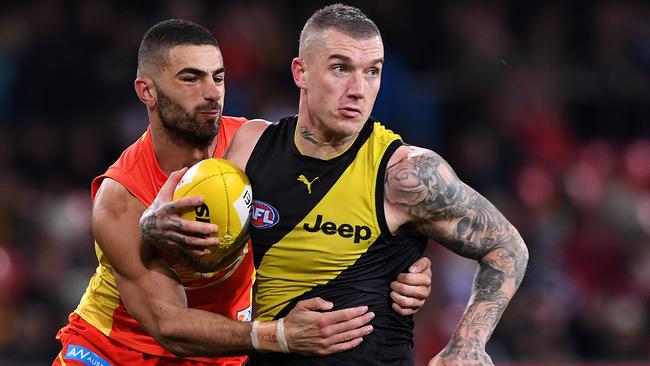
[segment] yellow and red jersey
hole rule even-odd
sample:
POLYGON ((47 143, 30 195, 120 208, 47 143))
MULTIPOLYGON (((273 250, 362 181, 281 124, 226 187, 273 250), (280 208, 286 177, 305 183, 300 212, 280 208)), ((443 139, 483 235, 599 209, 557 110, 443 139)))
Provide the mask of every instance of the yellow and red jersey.
MULTIPOLYGON (((69 324, 60 330, 56 338, 61 339, 66 333, 73 330, 77 333, 85 327, 75 323, 82 319, 111 340, 138 351, 155 356, 175 357, 143 330, 137 321, 130 316, 122 302, 113 274, 111 264, 95 241, 95 251, 99 264, 78 306, 69 319, 69 324)), ((235 320, 250 320, 252 309, 252 286, 254 279, 252 252, 249 242, 236 262, 227 268, 214 273, 198 273, 175 263, 171 257, 164 256, 170 266, 179 276, 185 288, 189 307, 200 309, 220 314, 235 320)), ((123 185, 129 192, 146 206, 150 205, 168 177, 161 169, 154 154, 149 129, 137 141, 125 150, 117 161, 103 174, 94 179, 92 183, 92 194, 93 200, 104 178, 111 178, 123 185)), ((245 123, 246 119, 223 116, 221 120, 214 157, 221 158, 238 128, 245 123)), ((186 358, 213 364, 242 364, 246 359, 245 355, 238 357, 208 358, 186 358)), ((88 332, 89 338, 98 332, 88 332)))

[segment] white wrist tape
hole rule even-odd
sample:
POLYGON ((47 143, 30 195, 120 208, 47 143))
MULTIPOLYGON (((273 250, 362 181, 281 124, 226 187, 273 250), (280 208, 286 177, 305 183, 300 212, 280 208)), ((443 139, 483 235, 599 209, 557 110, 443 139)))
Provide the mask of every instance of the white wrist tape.
POLYGON ((259 351, 259 344, 258 333, 259 321, 254 321, 252 325, 252 329, 250 334, 251 338, 251 342, 253 347, 256 351, 259 351))
POLYGON ((288 343, 287 342, 285 334, 284 319, 285 318, 282 318, 278 321, 276 329, 278 342, 282 353, 289 353, 288 343))

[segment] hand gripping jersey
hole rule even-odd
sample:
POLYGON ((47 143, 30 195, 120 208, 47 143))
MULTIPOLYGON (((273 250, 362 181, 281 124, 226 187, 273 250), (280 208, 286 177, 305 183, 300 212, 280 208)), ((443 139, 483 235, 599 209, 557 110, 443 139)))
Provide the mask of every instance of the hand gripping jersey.
MULTIPOLYGON (((155 356, 168 357, 176 357, 160 345, 142 329, 138 322, 130 316, 121 301, 110 263, 96 242, 95 249, 99 264, 79 305, 70 318, 69 324, 56 335, 58 339, 67 331, 83 332, 88 327, 80 323, 79 317, 112 340, 135 350, 155 356)), ((250 242, 243 251, 239 259, 230 267, 218 272, 206 274, 197 273, 174 263, 172 257, 165 257, 171 267, 179 276, 185 287, 189 307, 201 309, 221 314, 235 320, 250 320, 251 316, 252 285, 254 277, 250 242)), ((94 198, 104 178, 111 178, 117 181, 146 206, 150 205, 167 178, 164 172, 160 169, 153 151, 149 129, 141 138, 123 152, 119 159, 102 175, 94 179, 92 185, 92 197, 94 198)), ((221 120, 216 148, 213 157, 221 158, 236 131, 246 120, 242 118, 224 117, 221 120)), ((221 365, 240 365, 246 360, 246 356, 236 357, 210 358, 190 357, 186 359, 221 365)), ((91 338, 98 333, 91 328, 87 336, 91 338)))
POLYGON ((251 357, 252 365, 412 365, 412 317, 402 317, 391 308, 390 283, 422 255, 427 240, 423 236, 403 230, 391 236, 384 215, 384 176, 388 160, 402 143, 398 136, 371 119, 363 127, 353 144, 344 152, 328 160, 322 160, 302 155, 295 144, 297 117, 289 117, 267 127, 253 151, 245 170, 255 191, 251 227, 251 231, 257 275, 256 280, 256 298, 259 320, 270 320, 286 316, 299 300, 317 297, 333 302, 336 309, 367 304, 376 315, 372 322, 374 329, 356 349, 324 357, 307 357, 290 354, 256 354, 251 357))

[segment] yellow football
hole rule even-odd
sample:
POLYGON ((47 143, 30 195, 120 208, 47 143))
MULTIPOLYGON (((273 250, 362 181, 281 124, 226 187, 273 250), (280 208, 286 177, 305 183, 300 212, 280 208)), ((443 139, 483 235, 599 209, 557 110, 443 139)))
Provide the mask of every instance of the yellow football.
POLYGON ((222 159, 211 158, 200 161, 187 170, 176 187, 173 196, 173 200, 193 196, 203 196, 204 204, 182 214, 181 217, 185 219, 207 222, 218 225, 218 232, 212 235, 219 237, 220 243, 210 248, 211 253, 200 257, 199 261, 209 263, 216 262, 238 251, 249 239, 249 225, 252 206, 252 192, 250 183, 245 173, 232 163, 222 159))

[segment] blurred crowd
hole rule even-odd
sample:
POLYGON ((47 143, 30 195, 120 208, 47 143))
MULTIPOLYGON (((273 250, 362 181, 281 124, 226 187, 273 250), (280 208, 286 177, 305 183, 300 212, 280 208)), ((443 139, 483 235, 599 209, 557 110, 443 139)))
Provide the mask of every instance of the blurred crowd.
MULTIPOLYGON (((646 1, 470 1, 414 2, 388 0, 347 2, 360 7, 380 26, 386 49, 386 66, 374 115, 408 142, 433 149, 447 159, 461 178, 491 200, 520 230, 530 250, 529 268, 523 284, 494 333, 487 349, 497 364, 641 361, 650 360, 650 4, 646 1)), ((300 28, 309 15, 327 1, 188 1, 130 2, 46 0, 0 3, 0 293, 0 364, 48 364, 60 349, 53 338, 79 300, 96 265, 90 226, 90 183, 147 127, 146 112, 133 91, 138 46, 144 32, 159 20, 176 17, 194 20, 213 31, 223 51, 227 71, 226 114, 274 120, 297 111, 298 92, 290 76, 289 61, 296 55, 300 28)), ((425 307, 416 317, 416 360, 420 364, 444 347, 466 303, 476 265, 431 243, 426 251, 433 263, 433 290, 425 307)))

